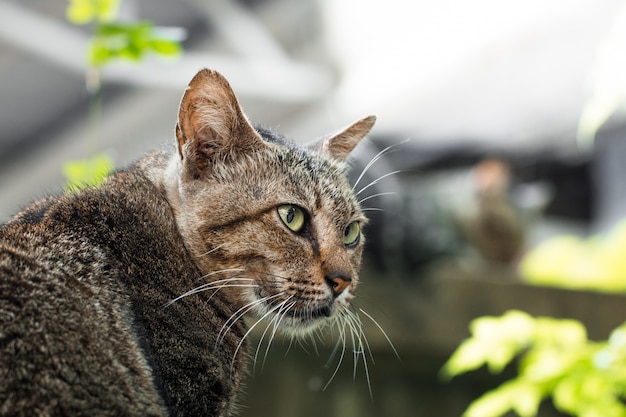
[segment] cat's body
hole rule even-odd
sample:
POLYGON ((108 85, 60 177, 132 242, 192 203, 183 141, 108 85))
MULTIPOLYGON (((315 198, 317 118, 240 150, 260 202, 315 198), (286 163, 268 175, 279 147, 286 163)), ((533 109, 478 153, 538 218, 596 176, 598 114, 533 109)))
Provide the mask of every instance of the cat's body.
MULTIPOLYGON (((0 264, 4 270, 0 283, 2 328, 0 335, 0 414, 9 414, 20 409, 33 414, 93 415, 108 410, 110 415, 165 415, 165 405, 192 415, 201 410, 218 416, 228 409, 228 401, 238 386, 237 372, 230 373, 231 352, 244 334, 240 323, 223 342, 224 349, 215 349, 215 330, 235 311, 218 296, 206 303, 191 297, 184 303, 175 303, 164 309, 167 302, 194 287, 202 275, 181 240, 172 211, 162 193, 136 166, 129 171, 117 173, 102 187, 75 195, 67 195, 21 215, 8 226, 0 229, 0 264), (19 271, 19 275, 5 275, 6 270, 19 271)), ((241 354, 235 368, 241 366, 241 354)))
POLYGON ((373 125, 373 117, 362 120, 341 133, 304 150, 268 133, 251 129, 223 77, 206 69, 195 77, 182 100, 177 129, 179 154, 154 153, 110 177, 103 185, 74 194, 47 198, 25 209, 0 229, 0 415, 148 415, 232 416, 246 357, 247 329, 241 317, 249 311, 297 332, 311 328, 346 309, 358 277, 362 244, 358 230, 364 219, 344 174, 341 162, 373 125))

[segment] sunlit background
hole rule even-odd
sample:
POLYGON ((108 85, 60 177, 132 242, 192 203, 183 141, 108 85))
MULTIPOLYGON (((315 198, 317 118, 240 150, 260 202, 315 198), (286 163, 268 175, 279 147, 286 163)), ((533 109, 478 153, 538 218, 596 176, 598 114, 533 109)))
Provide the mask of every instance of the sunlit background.
MULTIPOLYGON (((332 355, 332 339, 293 347, 279 338, 250 371, 241 416, 459 416, 473 400, 517 373, 513 364, 501 375, 490 375, 483 369, 448 381, 440 373, 441 366, 467 336, 472 319, 518 309, 536 315, 581 320, 592 339, 604 340, 626 317, 626 232, 621 222, 626 212, 626 124, 621 110, 626 91, 626 2, 615 0, 442 0, 438 1, 308 0, 123 0, 116 17, 123 21, 151 20, 162 34, 181 42, 184 50, 178 57, 147 57, 136 63, 115 60, 95 72, 85 59, 94 24, 77 25, 66 18, 67 0, 0 0, 0 222, 34 199, 64 189, 67 163, 103 154, 122 167, 151 150, 173 147, 178 102, 188 81, 202 66, 218 70, 229 79, 250 119, 304 143, 372 113, 379 118, 370 140, 355 153, 353 182, 372 159, 377 158, 358 186, 372 212, 359 306, 369 343, 366 370, 361 352, 347 351, 336 377, 328 384, 340 358, 332 355), (400 356, 399 360, 379 325, 386 333, 400 356)), ((549 399, 540 406, 538 416, 562 415, 549 399)))

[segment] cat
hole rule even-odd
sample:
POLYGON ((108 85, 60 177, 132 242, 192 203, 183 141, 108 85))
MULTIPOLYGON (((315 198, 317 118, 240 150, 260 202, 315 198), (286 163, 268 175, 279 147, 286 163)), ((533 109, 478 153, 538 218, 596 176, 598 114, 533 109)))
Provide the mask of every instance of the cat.
POLYGON ((226 79, 216 71, 205 69, 196 74, 183 94, 175 130, 177 149, 172 152, 156 152, 109 176, 101 185, 46 198, 24 209, 0 228, 0 415, 145 416, 234 416, 248 355, 249 328, 241 317, 253 315, 296 335, 350 318, 349 306, 357 286, 364 240, 362 229, 367 220, 346 177, 348 155, 374 126, 375 116, 363 118, 338 133, 303 147, 268 130, 251 126, 226 79))

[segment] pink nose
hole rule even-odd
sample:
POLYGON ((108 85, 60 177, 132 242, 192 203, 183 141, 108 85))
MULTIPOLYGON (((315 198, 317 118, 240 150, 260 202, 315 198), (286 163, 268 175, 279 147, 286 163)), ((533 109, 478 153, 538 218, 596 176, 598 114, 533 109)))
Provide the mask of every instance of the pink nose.
POLYGON ((335 297, 340 295, 351 283, 351 279, 347 277, 341 275, 337 275, 332 277, 326 277, 327 282, 333 291, 335 297))

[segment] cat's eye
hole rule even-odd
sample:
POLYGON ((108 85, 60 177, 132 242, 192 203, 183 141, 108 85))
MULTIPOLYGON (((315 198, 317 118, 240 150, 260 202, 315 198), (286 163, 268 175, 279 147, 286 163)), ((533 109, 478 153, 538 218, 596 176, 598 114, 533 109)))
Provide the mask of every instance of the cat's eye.
POLYGON ((359 241, 360 237, 360 225, 356 222, 351 222, 345 230, 343 240, 344 245, 348 247, 352 247, 356 245, 359 241))
POLYGON ((301 231, 304 227, 306 218, 304 210, 297 206, 288 204, 286 205, 282 205, 278 207, 278 212, 281 219, 286 226, 291 230, 296 233, 301 231))

